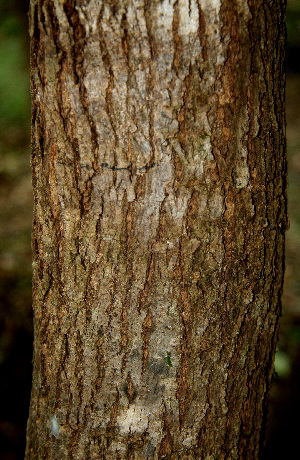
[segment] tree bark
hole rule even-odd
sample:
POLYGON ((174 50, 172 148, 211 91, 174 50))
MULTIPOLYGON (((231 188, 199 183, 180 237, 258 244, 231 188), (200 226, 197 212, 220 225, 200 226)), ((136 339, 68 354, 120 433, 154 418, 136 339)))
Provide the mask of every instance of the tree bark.
POLYGON ((286 226, 286 177, 284 92, 285 0, 88 0, 31 0, 30 12, 32 109, 32 160, 34 199, 33 250, 34 362, 32 395, 27 433, 26 459, 206 459, 257 459, 262 446, 268 394, 277 337, 283 275, 284 233, 286 226))

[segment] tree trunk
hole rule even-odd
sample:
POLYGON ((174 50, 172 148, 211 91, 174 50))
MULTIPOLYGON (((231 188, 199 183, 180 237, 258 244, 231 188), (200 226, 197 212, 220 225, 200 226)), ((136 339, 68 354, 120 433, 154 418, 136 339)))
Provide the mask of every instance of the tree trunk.
POLYGON ((84 0, 31 0, 30 19, 32 83, 32 163, 35 204, 33 231, 34 366, 31 404, 27 435, 26 459, 173 459, 257 459, 262 446, 267 401, 276 344, 283 274, 284 236, 286 225, 286 174, 284 92, 285 0, 84 0))

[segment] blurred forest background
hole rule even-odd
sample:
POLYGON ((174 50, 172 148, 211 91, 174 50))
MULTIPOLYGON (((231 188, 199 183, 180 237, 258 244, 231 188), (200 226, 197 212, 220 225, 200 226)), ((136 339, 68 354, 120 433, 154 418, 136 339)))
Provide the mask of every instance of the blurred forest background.
MULTIPOLYGON (((18 460, 24 458, 26 420, 28 415, 31 382, 32 332, 31 289, 31 246, 32 200, 30 162, 30 99, 29 76, 29 45, 27 13, 29 0, 0 0, 0 459, 5 460, 18 460)), ((288 33, 287 124, 289 171, 289 213, 291 225, 287 235, 286 258, 286 272, 280 333, 270 404, 264 460, 270 460, 296 458, 299 449, 298 442, 300 408, 300 190, 300 0, 288 0, 288 33)))

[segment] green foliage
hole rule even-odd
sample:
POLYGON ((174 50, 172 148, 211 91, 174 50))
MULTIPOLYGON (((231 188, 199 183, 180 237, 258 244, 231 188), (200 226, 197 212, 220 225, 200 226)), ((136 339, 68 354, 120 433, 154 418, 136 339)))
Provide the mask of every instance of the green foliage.
POLYGON ((286 378, 290 376, 292 369, 291 360, 288 354, 287 354, 280 350, 279 349, 276 353, 274 362, 275 372, 279 378, 286 378))
POLYGON ((166 351, 166 355, 165 359, 166 363, 169 367, 173 367, 172 362, 171 364, 170 352, 166 351))
POLYGON ((288 0, 287 5, 287 32, 288 46, 300 47, 300 0, 288 0))
POLYGON ((21 20, 18 16, 8 15, 0 20, 0 60, 1 64, 0 69, 0 116, 1 130, 6 129, 14 124, 29 125, 30 115, 30 105, 29 74, 28 70, 29 64, 29 59, 28 52, 24 44, 24 38, 22 34, 23 25, 21 20))

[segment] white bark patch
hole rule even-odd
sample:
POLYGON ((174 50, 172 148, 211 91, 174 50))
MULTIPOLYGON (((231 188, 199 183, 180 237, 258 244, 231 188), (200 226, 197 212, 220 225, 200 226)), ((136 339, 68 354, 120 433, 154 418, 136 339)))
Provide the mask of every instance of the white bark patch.
POLYGON ((250 176, 249 169, 247 165, 241 165, 236 168, 235 175, 235 184, 236 188, 240 189, 244 188, 248 185, 250 176))
POLYGON ((215 9, 218 14, 219 14, 221 3, 221 1, 219 0, 200 0, 200 4, 203 9, 215 9))
POLYGON ((97 33, 98 21, 99 13, 102 6, 102 2, 99 2, 99 0, 90 0, 88 4, 87 5, 81 4, 80 7, 75 7, 78 12, 80 18, 85 27, 87 35, 97 33), (88 18, 88 21, 86 21, 86 18, 88 18))
POLYGON ((140 433, 144 432, 147 428, 148 424, 148 412, 144 407, 135 405, 131 405, 125 412, 117 417, 117 422, 120 431, 123 436, 130 433, 140 433))
MULTIPOLYGON (((241 151, 240 158, 238 159, 236 167, 234 173, 235 184, 236 188, 241 189, 247 186, 249 182, 250 176, 249 167, 247 163, 247 158, 248 154, 246 149, 241 147, 241 151)), ((239 137, 242 138, 242 132, 239 137)), ((239 143, 242 143, 241 139, 239 143)))
POLYGON ((174 0, 163 0, 162 2, 157 5, 157 16, 158 20, 157 22, 157 26, 162 27, 162 28, 165 32, 168 31, 172 31, 173 16, 173 12, 174 12, 173 6, 175 2, 174 0))
POLYGON ((200 142, 198 146, 198 151, 195 155, 194 159, 196 164, 198 163, 198 168, 199 174, 203 175, 203 170, 204 162, 207 161, 212 161, 214 158, 212 154, 212 148, 211 141, 209 136, 205 136, 204 138, 200 140, 200 142))
POLYGON ((195 35, 198 31, 199 23, 199 17, 197 5, 195 0, 179 0, 179 10, 180 14, 179 21, 179 31, 180 35, 187 35, 195 33, 195 35))
POLYGON ((149 171, 147 178, 149 181, 147 188, 151 188, 147 192, 145 200, 141 204, 141 218, 140 224, 144 230, 142 238, 147 243, 155 234, 159 221, 159 213, 161 204, 166 195, 166 188, 172 180, 172 167, 168 159, 166 159, 149 171))
POLYGON ((221 190, 219 190, 215 192, 217 193, 213 193, 208 202, 209 210, 210 217, 213 219, 217 219, 218 218, 223 214, 225 210, 224 205, 224 199, 223 194, 221 190))
POLYGON ((189 199, 190 199, 191 193, 188 189, 180 189, 178 195, 176 196, 172 193, 173 189, 170 189, 170 192, 166 200, 165 205, 167 212, 171 214, 174 220, 178 226, 181 226, 183 218, 186 212, 189 199))
POLYGON ((55 436, 57 438, 59 434, 60 430, 60 426, 57 419, 56 415, 53 415, 50 420, 50 429, 51 435, 55 436))

